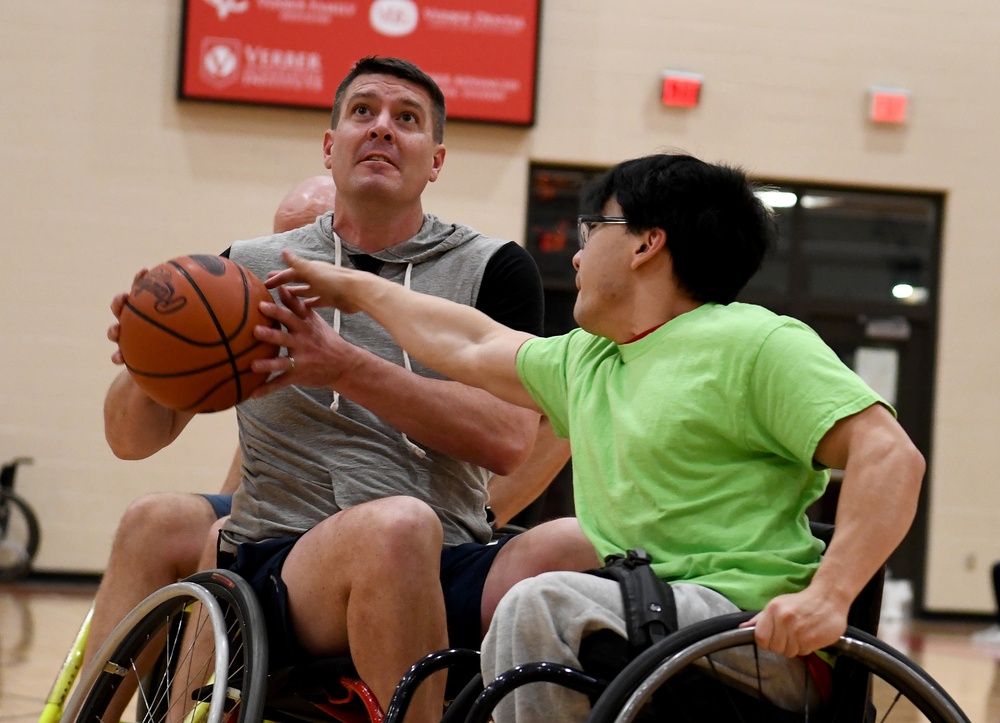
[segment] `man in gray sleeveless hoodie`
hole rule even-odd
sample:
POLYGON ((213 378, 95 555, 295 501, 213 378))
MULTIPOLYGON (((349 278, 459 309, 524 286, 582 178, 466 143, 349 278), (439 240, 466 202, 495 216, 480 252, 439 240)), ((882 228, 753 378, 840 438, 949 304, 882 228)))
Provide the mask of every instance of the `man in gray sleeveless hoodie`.
MULTIPOLYGON (((271 364, 277 375, 263 391, 273 392, 237 407, 244 467, 242 483, 220 541, 220 557, 252 583, 268 618, 272 663, 280 664, 300 657, 351 653, 359 673, 385 707, 402 673, 423 654, 450 645, 477 646, 501 595, 518 580, 548 569, 586 569, 599 561, 574 520, 558 520, 492 546, 485 514, 487 470, 505 475, 528 457, 539 416, 437 375, 415 363, 366 315, 316 314, 284 290, 279 296, 292 312, 299 342, 271 364)), ((436 179, 444 160, 444 98, 434 81, 412 64, 387 58, 366 58, 356 64, 337 90, 331 127, 324 135, 324 159, 339 189, 334 211, 310 226, 275 236, 233 244, 229 256, 262 277, 282 267, 281 250, 288 247, 303 257, 372 272, 403 285, 473 306, 512 327, 531 332, 540 325, 540 281, 524 249, 424 214, 420 197, 425 186, 436 179)), ((111 386, 106 403, 106 437, 118 456, 146 457, 174 440, 191 417, 156 406, 122 373, 111 386)), ((439 720, 444 682, 438 675, 418 694, 407 720, 439 720)))

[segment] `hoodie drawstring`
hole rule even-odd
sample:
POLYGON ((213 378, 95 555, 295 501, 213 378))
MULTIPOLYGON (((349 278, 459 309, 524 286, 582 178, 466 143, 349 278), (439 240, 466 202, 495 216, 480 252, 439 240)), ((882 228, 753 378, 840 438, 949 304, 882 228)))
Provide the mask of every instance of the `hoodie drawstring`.
MULTIPOLYGON (((402 440, 409 451, 422 460, 426 457, 426 451, 411 441, 405 433, 401 432, 402 440)), ((342 258, 342 247, 341 240, 338 234, 333 232, 333 236, 335 244, 335 265, 340 267, 342 258)), ((404 278, 404 287, 409 290, 411 285, 412 262, 407 262, 404 278)), ((339 336, 341 323, 341 312, 338 307, 334 309, 334 330, 339 336)), ((338 413, 340 394, 334 389, 333 400, 330 405, 330 411, 338 413)), ((404 367, 408 372, 412 372, 409 354, 403 349, 403 355, 404 367)))
MULTIPOLYGON (((405 433, 401 433, 404 443, 408 449, 420 459, 426 458, 426 452, 410 440, 405 433)), ((413 266, 412 262, 408 262, 404 277, 404 288, 410 289, 411 272, 413 266)), ((409 372, 412 372, 410 360, 408 353, 403 349, 404 368, 409 372)))
MULTIPOLYGON (((333 233, 335 245, 335 266, 340 268, 342 256, 342 244, 338 234, 333 233)), ((340 336, 341 318, 341 313, 340 309, 335 307, 334 312, 334 322, 333 327, 335 332, 340 336)), ((330 410, 336 414, 339 409, 339 403, 340 395, 338 391, 334 390, 333 395, 333 399, 330 405, 330 410)))

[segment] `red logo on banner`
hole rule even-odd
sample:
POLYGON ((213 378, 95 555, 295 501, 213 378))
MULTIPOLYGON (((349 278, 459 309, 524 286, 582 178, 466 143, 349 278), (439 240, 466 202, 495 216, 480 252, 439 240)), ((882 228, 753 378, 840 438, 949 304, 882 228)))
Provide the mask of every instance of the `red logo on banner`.
POLYGON ((201 47, 200 76, 206 83, 218 88, 223 88, 234 84, 239 79, 242 51, 242 45, 238 40, 226 38, 208 37, 203 39, 201 47))

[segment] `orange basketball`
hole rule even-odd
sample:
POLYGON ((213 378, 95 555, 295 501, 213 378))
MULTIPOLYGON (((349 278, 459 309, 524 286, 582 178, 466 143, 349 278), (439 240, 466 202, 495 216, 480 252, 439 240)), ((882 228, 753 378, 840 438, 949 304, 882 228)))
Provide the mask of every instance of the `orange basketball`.
POLYGON ((258 324, 278 326, 259 312, 259 301, 272 299, 263 282, 242 266, 222 256, 193 255, 173 259, 153 268, 134 284, 120 316, 119 346, 126 366, 138 386, 157 402, 172 409, 189 412, 210 412, 226 409, 246 399, 269 375, 251 371, 253 360, 277 356, 279 347, 256 340, 252 331, 258 324))

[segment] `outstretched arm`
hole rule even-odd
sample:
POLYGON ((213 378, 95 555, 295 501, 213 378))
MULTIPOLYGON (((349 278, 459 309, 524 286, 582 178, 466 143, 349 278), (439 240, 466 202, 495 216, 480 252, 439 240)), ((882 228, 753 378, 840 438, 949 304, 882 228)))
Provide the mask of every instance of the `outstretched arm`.
POLYGON ((923 457, 888 410, 879 403, 834 424, 820 442, 815 453, 816 460, 827 467, 845 469, 836 515, 834 536, 811 583, 803 592, 776 597, 756 618, 756 639, 762 647, 790 656, 803 655, 833 643, 845 630, 849 607, 864 586, 903 539, 913 519, 925 466, 923 457))
POLYGON ((306 262, 288 253, 289 268, 272 276, 267 283, 271 288, 286 283, 301 284, 292 289, 301 296, 310 297, 309 306, 338 306, 347 313, 364 310, 390 331, 415 358, 457 381, 444 381, 422 377, 347 343, 285 286, 278 289, 283 306, 262 303, 264 313, 282 323, 283 329, 256 328, 258 338, 286 347, 296 363, 293 371, 287 358, 254 362, 256 372, 285 371, 255 392, 258 397, 290 384, 330 387, 374 412, 417 442, 504 474, 511 472, 530 452, 537 426, 538 409, 518 380, 513 360, 519 347, 531 335, 513 331, 469 307, 410 291, 370 274, 341 268, 321 262, 306 262), (454 312, 464 319, 473 319, 470 341, 455 333, 438 331, 451 323, 454 312), (498 400, 501 385, 521 393, 498 400), (357 300, 348 300, 342 293, 347 290, 357 300), (481 329, 490 330, 484 339, 481 329))
MULTIPOLYGON (((284 258, 289 267, 273 275, 266 283, 271 288, 283 284, 297 284, 290 289, 312 307, 338 307, 345 313, 365 312, 385 328, 408 353, 428 366, 454 380, 489 391, 496 396, 519 406, 540 411, 534 401, 521 384, 515 368, 515 357, 520 346, 533 335, 512 330, 473 308, 436 297, 415 292, 371 274, 316 261, 306 261, 285 250, 284 258)), ((258 338, 288 340, 280 333, 270 336, 266 327, 257 327, 258 338)))

